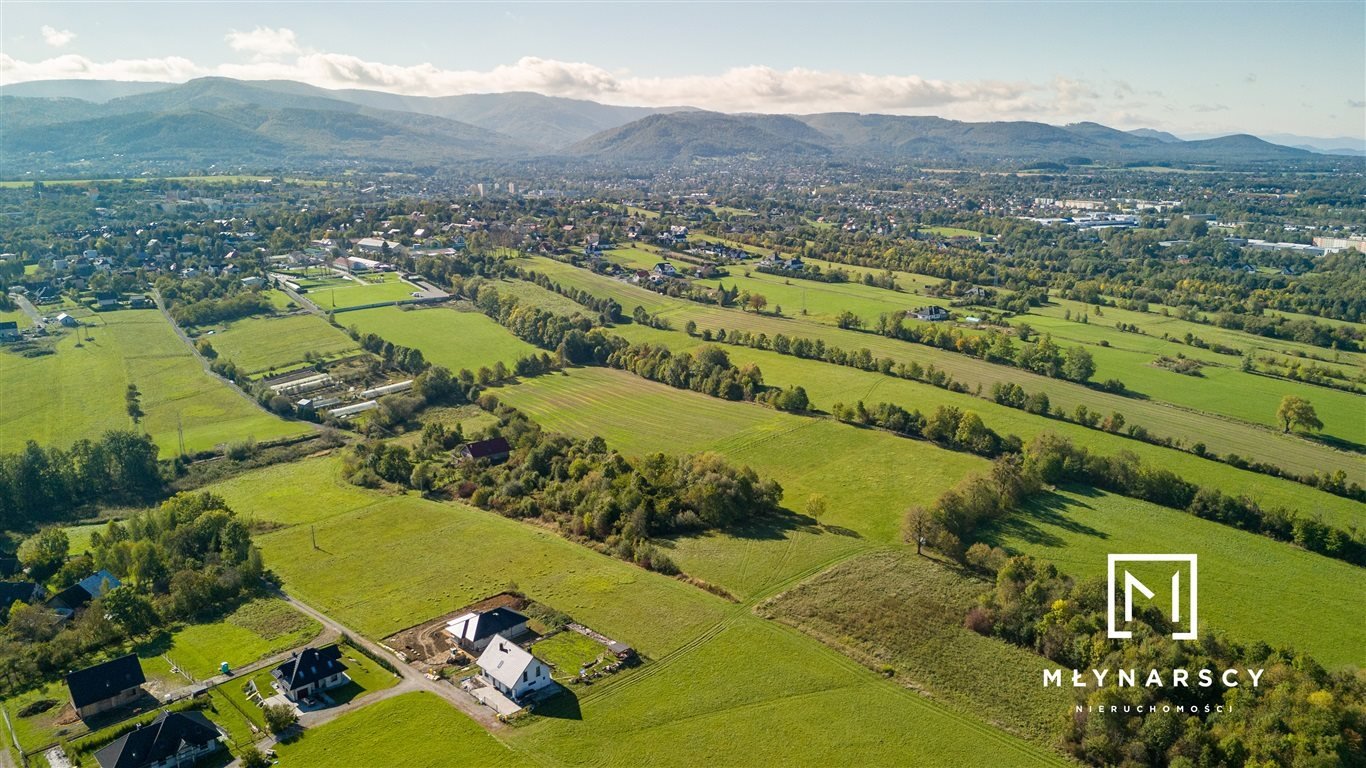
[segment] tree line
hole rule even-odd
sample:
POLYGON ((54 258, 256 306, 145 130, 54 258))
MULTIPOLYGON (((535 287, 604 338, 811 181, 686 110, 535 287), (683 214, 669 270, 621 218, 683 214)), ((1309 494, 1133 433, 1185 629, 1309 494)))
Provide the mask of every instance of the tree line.
POLYGON ((1319 517, 1304 515, 1282 508, 1263 509, 1252 496, 1233 496, 1189 482, 1172 471, 1144 463, 1127 451, 1111 456, 1098 455, 1054 433, 1042 433, 1018 454, 1005 455, 995 462, 989 475, 971 476, 942 495, 931 507, 911 509, 906 519, 907 535, 912 541, 926 543, 956 560, 965 561, 970 543, 983 528, 1019 510, 1029 500, 1043 493, 1047 486, 1078 484, 1090 486, 1187 512, 1198 517, 1301 546, 1307 550, 1358 565, 1366 565, 1366 535, 1355 529, 1344 530, 1323 522, 1319 517))
POLYGON ((157 462, 158 449, 149 436, 129 431, 109 431, 97 440, 79 439, 68 448, 44 447, 30 439, 20 451, 0 455, 0 529, 24 529, 43 523, 65 519, 81 508, 98 503, 137 505, 158 497, 163 492, 164 480, 157 462))

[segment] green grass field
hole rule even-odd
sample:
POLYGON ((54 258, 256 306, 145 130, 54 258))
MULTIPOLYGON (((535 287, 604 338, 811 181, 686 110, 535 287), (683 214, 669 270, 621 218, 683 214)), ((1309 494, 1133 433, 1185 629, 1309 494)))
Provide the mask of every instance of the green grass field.
MULTIPOLYGON (((512 581, 529 596, 623 640, 649 654, 663 654, 685 641, 679 636, 715 621, 722 604, 688 599, 700 590, 599 554, 540 529, 460 505, 431 502, 412 496, 392 499, 374 493, 379 503, 320 519, 315 525, 290 527, 259 537, 268 567, 284 578, 286 590, 369 636, 384 637, 506 589, 512 581), (311 528, 316 528, 317 549, 313 549, 311 528), (639 620, 642 609, 651 613, 648 621, 639 620)), ((264 502, 260 510, 239 510, 268 520, 272 505, 264 502)))
MULTIPOLYGON (((1185 453, 1005 407, 983 399, 885 375, 758 350, 728 346, 726 350, 735 364, 758 364, 770 385, 783 386, 799 384, 805 387, 815 407, 828 409, 837 402, 851 403, 862 398, 866 403, 891 402, 928 414, 941 404, 978 412, 986 424, 1003 434, 1016 434, 1026 441, 1045 431, 1059 434, 1107 455, 1127 450, 1155 465, 1169 468, 1192 481, 1220 489, 1232 495, 1252 494, 1263 506, 1281 506, 1314 515, 1345 528, 1366 521, 1366 505, 1290 481, 1239 469, 1185 453)), ((665 332, 633 325, 617 329, 631 339, 685 350, 702 344, 678 332, 665 332)), ((1311 462, 1325 449, 1296 440, 1284 440, 1287 455, 1304 448, 1300 461, 1311 462)), ((1356 466, 1350 455, 1334 452, 1349 471, 1356 466)), ((1266 440, 1279 439, 1277 435, 1264 433, 1266 440)))
POLYGON ((867 322, 875 320, 880 314, 911 310, 917 307, 931 304, 947 306, 947 300, 929 298, 908 293, 901 293, 853 282, 843 283, 828 283, 767 274, 750 268, 749 277, 745 277, 746 267, 731 267, 731 275, 719 278, 694 281, 701 286, 716 287, 722 285, 745 292, 761 294, 767 299, 766 312, 775 313, 780 308, 784 316, 800 316, 808 320, 833 325, 838 315, 845 310, 851 311, 867 322))
POLYGON ((0 322, 16 322, 20 329, 31 327, 32 322, 28 314, 18 309, 13 310, 0 310, 0 322))
MULTIPOLYGON (((963 355, 865 333, 841 329, 799 317, 777 317, 708 306, 669 297, 544 258, 535 258, 527 265, 559 282, 618 300, 628 312, 637 305, 666 318, 679 330, 691 319, 702 329, 722 329, 817 339, 848 350, 869 349, 874 355, 906 363, 931 364, 973 389, 979 386, 987 393, 996 382, 1015 382, 1031 392, 1046 392, 1054 406, 1071 413, 1078 404, 1107 415, 1117 411, 1125 415, 1129 423, 1143 425, 1156 434, 1170 436, 1188 446, 1202 441, 1211 451, 1273 462, 1299 473, 1341 469, 1351 474, 1360 474, 1360 457, 1259 425, 1176 407, 1163 402, 1113 395, 1065 381, 1043 377, 1011 367, 996 365, 963 355)), ((1188 379, 1166 371, 1156 371, 1177 379, 1188 379)))
POLYGON ((638 245, 628 245, 604 251, 605 258, 626 268, 650 270, 661 261, 671 261, 680 266, 684 263, 677 254, 638 245))
POLYGON ((324 318, 306 312, 277 317, 254 317, 239 319, 222 328, 215 328, 213 334, 199 336, 208 341, 222 358, 226 358, 253 376, 286 369, 304 362, 306 353, 311 353, 324 361, 359 352, 359 346, 343 332, 327 323, 324 318))
POLYGON ((718 451, 736 464, 752 466, 761 476, 778 480, 785 488, 784 505, 799 512, 812 492, 827 495, 830 509, 821 523, 846 527, 874 540, 888 542, 898 540, 902 512, 911 505, 929 502, 964 475, 986 469, 988 462, 975 456, 943 450, 933 445, 825 420, 791 415, 753 404, 729 402, 656 383, 613 369, 583 368, 562 375, 539 377, 500 392, 503 400, 522 409, 547 428, 582 437, 598 435, 623 453, 718 451))
POLYGON ((979 595, 991 589, 991 582, 966 577, 939 561, 905 552, 879 551, 846 560, 761 605, 760 613, 798 628, 874 668, 889 668, 932 695, 981 713, 997 725, 1046 745, 1055 737, 1052 726, 1072 702, 1071 693, 1063 689, 1044 689, 1039 685, 1041 670, 1054 666, 1035 653, 965 629, 963 619, 979 595))
POLYGON ((395 272, 375 274, 356 274, 352 280, 328 280, 311 287, 306 280, 300 283, 310 291, 304 296, 325 311, 385 302, 393 302, 411 298, 411 294, 419 289, 401 280, 395 272))
POLYGON ((45 445, 66 445, 77 439, 97 437, 106 430, 132 428, 123 399, 127 383, 135 383, 142 393, 142 408, 147 414, 140 427, 150 433, 166 455, 178 451, 177 425, 183 426, 186 449, 194 452, 251 436, 261 441, 307 432, 305 424, 287 422, 267 413, 226 384, 210 376, 157 310, 127 310, 99 315, 89 320, 97 324, 87 330, 94 341, 84 341, 85 333, 68 333, 57 343, 56 354, 35 358, 0 355, 0 401, 27 404, 23 408, 4 408, 0 415, 0 450, 13 451, 32 438, 45 445))
POLYGON ((213 485, 210 490, 222 497, 241 518, 287 525, 306 524, 389 500, 391 496, 366 490, 345 481, 340 475, 340 463, 336 456, 324 456, 270 466, 239 475, 213 485))
POLYGON ((359 709, 317 728, 306 730, 298 740, 276 747, 282 768, 350 765, 371 768, 443 768, 454 765, 473 765, 506 768, 539 765, 534 761, 507 748, 466 716, 431 693, 406 694, 359 709))
POLYGON ((445 305, 427 308, 406 310, 396 307, 386 307, 354 311, 338 316, 338 321, 348 326, 354 326, 364 333, 374 333, 395 344, 421 349, 428 362, 444 366, 454 372, 464 369, 474 371, 501 361, 510 367, 519 358, 540 352, 535 347, 517 338, 486 316, 476 311, 461 311, 445 305))
POLYGON ((625 765, 676 766, 714 765, 873 766, 930 766, 1063 764, 1054 754, 987 726, 975 716, 960 715, 914 691, 874 673, 795 631, 741 612, 730 621, 671 656, 608 685, 596 686, 506 736, 510 744, 568 765, 625 765))
POLYGON ((1199 558, 1199 616, 1202 629, 1226 630, 1232 638, 1243 641, 1259 639, 1274 645, 1288 644, 1309 652, 1328 667, 1366 663, 1366 631, 1359 620, 1359 607, 1366 592, 1366 574, 1360 568, 1265 538, 1158 506, 1105 493, 1062 490, 1008 521, 987 539, 1057 563, 1063 571, 1078 577, 1105 579, 1108 553, 1157 552, 1195 552, 1199 558))
POLYGON ((566 630, 535 643, 530 649, 538 658, 550 664, 554 669, 554 678, 561 680, 577 676, 581 667, 604 655, 607 649, 600 643, 580 633, 566 630))
POLYGON ((246 603, 220 620, 209 624, 190 625, 173 633, 168 640, 154 643, 140 650, 140 655, 166 655, 180 668, 200 680, 219 674, 219 665, 225 661, 234 669, 271 655, 305 644, 321 632, 321 626, 314 620, 296 611, 282 600, 262 598, 246 603))
POLYGON ((928 232, 943 237, 977 237, 982 235, 983 233, 973 230, 946 226, 922 226, 915 229, 924 232, 928 232))

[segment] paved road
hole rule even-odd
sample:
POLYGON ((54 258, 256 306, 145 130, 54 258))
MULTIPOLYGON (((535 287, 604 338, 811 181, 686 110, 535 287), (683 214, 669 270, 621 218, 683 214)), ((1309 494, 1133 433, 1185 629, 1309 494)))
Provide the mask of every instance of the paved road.
POLYGON ((44 325, 41 314, 25 296, 17 294, 11 294, 22 311, 29 316, 35 327, 41 327, 44 325))

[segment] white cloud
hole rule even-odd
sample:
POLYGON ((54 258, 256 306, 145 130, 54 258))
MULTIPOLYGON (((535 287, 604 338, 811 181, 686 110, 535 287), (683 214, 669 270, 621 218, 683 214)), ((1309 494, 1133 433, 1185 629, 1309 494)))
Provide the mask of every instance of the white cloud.
POLYGON ((55 48, 60 48, 66 46, 76 37, 75 33, 69 30, 59 30, 51 26, 45 25, 41 27, 41 33, 44 41, 48 45, 55 48))
POLYGON ((77 54, 66 54, 39 62, 24 62, 0 52, 0 85, 36 80, 57 79, 93 79, 137 81, 181 82, 210 73, 182 57, 169 57, 157 59, 123 59, 106 62, 96 62, 77 54))
POLYGON ((684 105, 730 112, 802 113, 826 111, 877 112, 895 114, 934 114, 966 120, 1031 119, 1059 122, 1100 118, 1124 102, 1131 111, 1135 106, 1129 85, 1058 77, 1044 84, 1018 80, 937 80, 909 74, 882 75, 802 68, 778 69, 766 66, 736 67, 717 74, 658 77, 609 70, 587 62, 570 62, 529 56, 484 70, 442 68, 434 64, 400 65, 374 61, 348 54, 311 50, 301 44, 292 29, 259 27, 248 32, 230 31, 225 40, 232 49, 245 55, 247 60, 208 67, 180 57, 129 59, 99 62, 71 54, 32 63, 0 54, 0 83, 59 78, 180 81, 211 75, 245 79, 292 79, 326 88, 366 88, 410 95, 435 96, 468 93, 524 91, 625 105, 662 106, 684 105))
POLYGON ((291 29, 281 28, 258 27, 249 32, 230 31, 225 38, 232 50, 251 54, 254 60, 271 60, 301 53, 295 34, 291 29))

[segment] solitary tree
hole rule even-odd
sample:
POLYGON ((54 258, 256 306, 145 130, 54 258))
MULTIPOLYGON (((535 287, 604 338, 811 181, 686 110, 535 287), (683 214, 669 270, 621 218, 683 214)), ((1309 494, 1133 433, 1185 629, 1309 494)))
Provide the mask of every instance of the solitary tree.
POLYGON ((805 512, 810 517, 818 521, 825 513, 827 509, 827 502, 826 497, 822 494, 813 494, 807 499, 805 512))
POLYGON ((294 709, 285 705, 266 705, 263 712, 268 729, 274 734, 279 734, 295 725, 298 721, 298 716, 294 709))
POLYGON ((766 297, 761 294, 755 293, 749 295, 747 303, 750 308, 757 313, 761 313, 768 303, 766 297))
POLYGON ((916 546, 917 555, 922 554, 923 545, 927 543, 932 529, 933 522, 931 512, 924 507, 917 506, 910 509, 907 513, 905 521, 904 536, 909 540, 913 540, 916 546))
POLYGON ((1294 427, 1315 431, 1323 429, 1323 424, 1317 416, 1315 410, 1308 400, 1294 395, 1284 395, 1277 412, 1277 418, 1283 425, 1283 431, 1287 433, 1294 427))

